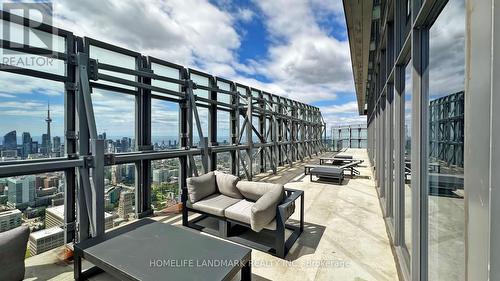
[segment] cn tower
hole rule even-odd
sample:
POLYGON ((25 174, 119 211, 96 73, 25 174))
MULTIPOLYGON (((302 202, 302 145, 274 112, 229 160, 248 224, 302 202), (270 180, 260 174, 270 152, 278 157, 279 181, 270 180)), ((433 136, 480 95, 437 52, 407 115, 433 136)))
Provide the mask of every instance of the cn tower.
POLYGON ((51 117, 50 116, 50 100, 48 103, 47 116, 45 120, 47 123, 47 145, 46 150, 47 148, 47 153, 51 153, 52 151, 51 139, 50 124, 52 121, 51 117))

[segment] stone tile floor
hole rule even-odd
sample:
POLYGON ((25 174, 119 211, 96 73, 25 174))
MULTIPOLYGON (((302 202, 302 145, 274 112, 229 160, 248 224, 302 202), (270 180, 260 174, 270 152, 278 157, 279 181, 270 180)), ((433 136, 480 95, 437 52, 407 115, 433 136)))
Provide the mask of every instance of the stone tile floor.
MULTIPOLYGON (((355 281, 370 280, 399 280, 395 263, 373 179, 372 171, 368 163, 366 149, 351 149, 343 153, 365 160, 360 169, 361 175, 353 178, 346 177, 342 185, 326 182, 310 182, 309 177, 303 174, 303 166, 307 163, 319 163, 319 156, 303 163, 297 163, 292 167, 281 167, 277 174, 261 174, 256 176, 256 180, 286 184, 286 187, 305 190, 305 230, 284 260, 256 250, 252 252, 253 268, 252 266, 253 280, 351 280, 355 281)), ((26 259, 26 280, 73 280, 73 264, 57 262, 56 250, 26 259)), ((182 227, 180 215, 155 216, 160 221, 182 227)), ((110 276, 103 273, 92 278, 91 280, 115 280, 110 276)), ((330 155, 326 153, 322 157, 330 155)))

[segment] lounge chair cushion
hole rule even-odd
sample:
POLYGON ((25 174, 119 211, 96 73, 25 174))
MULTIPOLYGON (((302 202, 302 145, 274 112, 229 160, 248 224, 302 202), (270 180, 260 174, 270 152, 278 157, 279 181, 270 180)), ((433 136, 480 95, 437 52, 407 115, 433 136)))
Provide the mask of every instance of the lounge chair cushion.
POLYGON ((23 280, 25 273, 25 266, 24 259, 30 231, 27 226, 22 226, 0 233, 0 263, 1 267, 0 274, 0 280, 23 280))
POLYGON ((216 193, 217 189, 215 176, 214 172, 210 172, 203 175, 196 177, 187 178, 186 180, 189 199, 190 203, 195 203, 208 196, 216 193))
POLYGON ((262 196, 255 202, 251 209, 251 219, 250 223, 252 230, 257 231, 261 230, 273 220, 276 216, 276 212, 278 204, 283 201, 284 191, 284 186, 279 185, 270 189, 262 196))
POLYGON ((242 195, 239 191, 236 186, 239 180, 239 177, 229 174, 224 173, 217 171, 215 171, 216 182, 219 192, 224 195, 234 198, 243 199, 242 195))
POLYGON ((242 200, 240 199, 233 198, 222 194, 216 193, 194 203, 187 202, 188 207, 200 211, 220 217, 224 217, 224 210, 242 200))
MULTIPOLYGON (((227 208, 224 213, 225 213, 226 218, 236 221, 251 225, 252 209, 255 203, 247 200, 242 200, 237 203, 227 208)), ((264 226, 265 229, 274 230, 276 229, 276 223, 275 218, 269 223, 264 226)), ((262 229, 256 229, 252 228, 252 230, 259 231, 262 229)))
POLYGON ((262 196, 270 190, 274 189, 278 189, 283 191, 283 186, 284 185, 261 182, 239 181, 236 186, 242 195, 247 199, 251 201, 256 201, 262 196))

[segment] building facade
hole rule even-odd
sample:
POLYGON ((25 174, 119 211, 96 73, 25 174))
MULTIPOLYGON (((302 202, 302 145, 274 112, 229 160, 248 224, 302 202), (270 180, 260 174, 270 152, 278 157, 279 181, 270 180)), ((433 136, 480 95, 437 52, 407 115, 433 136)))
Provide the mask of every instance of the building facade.
MULTIPOLYGON (((51 207, 46 209, 45 214, 45 224, 46 228, 61 227, 65 226, 64 225, 64 207, 65 206, 61 205, 59 206, 51 207)), ((113 226, 113 215, 106 212, 105 213, 105 230, 111 229, 113 226)))
POLYGON ((35 202, 35 183, 36 177, 32 175, 29 176, 25 176, 12 178, 7 178, 7 186, 8 190, 7 193, 8 199, 8 203, 12 206, 16 208, 24 208, 28 206, 30 202, 35 202))
POLYGON ((168 169, 162 168, 158 169, 153 170, 153 183, 155 184, 159 184, 163 183, 168 182, 169 177, 169 173, 168 169))
POLYGON ((11 210, 9 210, 0 212, 0 233, 17 227, 21 225, 22 223, 22 214, 19 210, 15 209, 11 210))
POLYGON ((30 234, 28 242, 28 247, 31 256, 32 256, 54 249, 63 245, 64 243, 64 231, 61 227, 57 226, 58 227, 47 228, 43 230, 34 232, 30 234))
POLYGON ((134 212, 133 208, 134 206, 134 192, 122 191, 120 194, 119 204, 118 209, 118 213, 119 217, 126 220, 129 218, 129 214, 133 214, 134 212))
POLYGON ((333 150, 339 151, 344 148, 367 148, 367 129, 366 124, 357 124, 359 125, 354 125, 336 126, 331 128, 331 138, 333 141, 333 150))
POLYGON ((377 189, 400 274, 402 280, 500 280, 500 196, 496 187, 500 181, 500 155, 498 145, 500 141, 500 120, 495 112, 500 105, 498 76, 499 66, 497 55, 500 51, 500 11, 494 8, 495 1, 486 0, 388 1, 344 1, 359 114, 367 116, 368 132, 368 153, 374 172, 377 189))

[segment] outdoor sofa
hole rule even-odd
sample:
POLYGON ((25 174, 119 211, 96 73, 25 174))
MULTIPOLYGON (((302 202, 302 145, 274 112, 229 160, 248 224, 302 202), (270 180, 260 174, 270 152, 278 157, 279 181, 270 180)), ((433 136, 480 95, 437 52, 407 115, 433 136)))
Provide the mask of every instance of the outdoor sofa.
POLYGON ((25 275, 25 265, 24 261, 30 230, 27 226, 23 225, 13 229, 0 233, 0 280, 23 280, 25 275))
POLYGON ((267 251, 279 257, 284 258, 286 254, 303 230, 303 191, 283 188, 284 185, 260 182, 242 181, 236 176, 216 171, 196 177, 187 178, 187 187, 182 189, 183 213, 183 225, 200 230, 203 229, 195 224, 207 217, 217 218, 219 222, 218 235, 225 238, 262 250, 267 251), (274 246, 269 248, 256 241, 249 242, 232 236, 231 229, 233 224, 247 227, 255 232, 270 231, 275 239, 274 246), (301 199, 300 218, 299 226, 285 223, 295 211, 295 201, 299 198, 301 199), (191 221, 188 220, 188 212, 202 213, 202 216, 191 221), (285 240, 285 229, 290 229, 293 233, 285 240))

